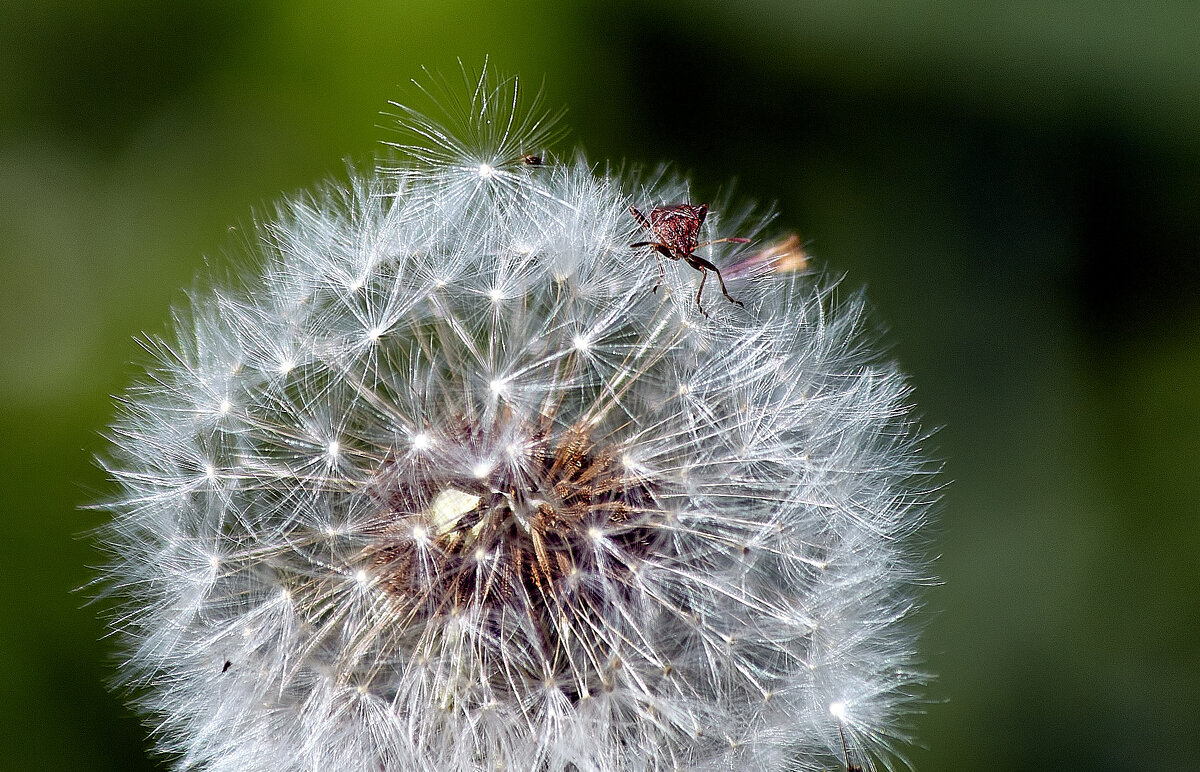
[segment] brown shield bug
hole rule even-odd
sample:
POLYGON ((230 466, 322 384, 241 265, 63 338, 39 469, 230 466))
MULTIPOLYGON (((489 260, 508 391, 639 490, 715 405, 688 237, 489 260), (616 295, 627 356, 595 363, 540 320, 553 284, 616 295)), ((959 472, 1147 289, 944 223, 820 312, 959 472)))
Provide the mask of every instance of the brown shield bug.
POLYGON ((659 278, 652 291, 656 291, 665 275, 659 255, 675 260, 683 260, 701 273, 701 281, 696 297, 697 307, 707 316, 701 304, 701 294, 709 269, 716 274, 723 294, 731 302, 743 307, 741 302, 735 299, 728 293, 719 270, 713 263, 693 253, 696 249, 712 244, 725 242, 736 243, 748 243, 748 238, 724 238, 698 243, 698 235, 708 213, 708 205, 673 204, 652 208, 648 218, 632 205, 629 210, 641 226, 649 230, 653 240, 630 244, 632 248, 650 247, 654 250, 659 269, 659 278))

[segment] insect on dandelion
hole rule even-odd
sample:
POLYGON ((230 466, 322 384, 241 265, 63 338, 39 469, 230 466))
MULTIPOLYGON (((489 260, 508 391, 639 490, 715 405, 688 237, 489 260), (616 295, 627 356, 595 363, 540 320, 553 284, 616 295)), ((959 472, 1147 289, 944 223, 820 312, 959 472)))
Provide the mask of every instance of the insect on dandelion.
POLYGON ((107 587, 120 604, 112 622, 126 648, 122 677, 178 770, 555 770, 818 770, 901 767, 920 684, 912 620, 925 568, 916 539, 933 491, 902 375, 872 352, 859 296, 840 297, 817 270, 772 270, 778 255, 801 253, 794 237, 771 246, 765 220, 719 202, 702 211, 683 244, 669 241, 654 213, 693 199, 686 181, 661 170, 598 173, 584 160, 551 156, 552 120, 510 80, 487 73, 465 79, 465 92, 432 80, 433 109, 398 108, 399 154, 280 205, 251 246, 258 272, 238 284, 197 291, 176 314, 171 336, 149 342, 151 370, 123 399, 105 464, 117 486, 105 535, 107 587), (737 301, 700 308, 694 288, 704 275, 675 258, 655 284, 657 254, 634 247, 649 223, 655 241, 709 266, 739 266, 720 282, 737 301))

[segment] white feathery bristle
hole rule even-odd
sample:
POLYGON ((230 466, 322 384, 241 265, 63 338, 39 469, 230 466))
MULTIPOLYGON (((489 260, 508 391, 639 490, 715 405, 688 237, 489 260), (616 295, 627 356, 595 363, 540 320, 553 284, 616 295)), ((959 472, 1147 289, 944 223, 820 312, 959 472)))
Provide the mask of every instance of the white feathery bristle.
POLYGON ((215 772, 461 770, 595 771, 884 769, 903 766, 908 718, 920 701, 913 618, 926 566, 916 537, 934 497, 904 377, 872 351, 859 294, 840 295, 818 272, 773 270, 759 233, 767 218, 717 202, 706 215, 668 206, 689 203, 688 182, 661 172, 611 171, 543 156, 554 122, 527 106, 516 83, 486 71, 467 80, 467 98, 443 85, 423 90, 452 100, 439 116, 400 106, 403 159, 283 202, 260 232, 257 276, 196 294, 177 315, 171 338, 148 344, 157 365, 124 398, 105 465, 121 491, 109 504, 107 581, 121 605, 112 622, 128 650, 123 676, 176 767, 215 772), (687 239, 755 239, 695 246, 694 255, 723 269, 720 277, 688 264, 687 239))

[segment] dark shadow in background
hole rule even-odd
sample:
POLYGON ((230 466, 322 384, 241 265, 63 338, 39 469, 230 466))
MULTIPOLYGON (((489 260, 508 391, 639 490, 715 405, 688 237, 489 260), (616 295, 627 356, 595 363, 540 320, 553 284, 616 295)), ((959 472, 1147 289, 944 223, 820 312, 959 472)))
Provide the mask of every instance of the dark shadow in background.
POLYGON ((1057 249, 1054 257, 1070 259, 1037 272, 1054 283, 1041 289, 1067 301, 1076 329, 1098 357, 1164 333, 1200 313, 1200 164, 1084 117, 1077 123, 1043 126, 1034 114, 1026 124, 968 111, 959 101, 939 101, 930 94, 834 90, 828 81, 810 80, 800 70, 785 78, 716 36, 699 39, 654 17, 628 19, 597 36, 618 44, 637 83, 627 94, 640 136, 634 146, 669 150, 682 167, 732 169, 754 192, 787 202, 796 221, 804 221, 804 198, 795 199, 796 179, 810 157, 833 158, 865 177, 917 168, 950 174, 951 191, 921 190, 929 181, 913 178, 914 193, 957 207, 949 216, 970 229, 970 238, 986 249, 959 255, 977 274, 1001 283, 1029 278, 1023 264, 1047 258, 1044 252, 1024 249, 1046 231, 1070 234, 1072 242, 1057 249))
POLYGON ((131 0, 77 15, 66 13, 50 22, 29 24, 32 31, 21 38, 27 50, 22 62, 39 75, 24 81, 35 88, 17 96, 16 114, 39 127, 83 142, 99 152, 116 152, 138 126, 163 103, 191 90, 212 70, 230 66, 230 57, 256 29, 262 9, 257 3, 222 0, 204 3, 151 0, 131 0))

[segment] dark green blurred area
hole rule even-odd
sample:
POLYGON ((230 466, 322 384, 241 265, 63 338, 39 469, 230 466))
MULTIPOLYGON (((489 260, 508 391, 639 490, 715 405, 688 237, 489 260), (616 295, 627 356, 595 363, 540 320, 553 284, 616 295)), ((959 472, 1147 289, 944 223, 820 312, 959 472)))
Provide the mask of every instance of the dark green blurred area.
POLYGON ((782 227, 798 229, 819 261, 867 288, 906 371, 946 467, 948 486, 933 544, 943 585, 930 592, 925 653, 936 680, 913 760, 920 771, 1195 769, 1200 753, 1200 39, 1200 7, 1193 2, 878 2, 787 0, 662 2, 349 2, 334 8, 314 2, 10 2, 0 10, 0 386, 4 481, 0 639, 0 770, 150 770, 145 729, 103 685, 111 673, 111 646, 83 590, 99 557, 82 533, 103 516, 77 509, 108 490, 92 461, 113 403, 144 358, 132 337, 164 329, 169 310, 210 256, 215 263, 277 195, 344 172, 344 156, 366 160, 385 136, 378 113, 423 64, 453 75, 458 57, 546 83, 549 105, 569 104, 568 124, 593 159, 674 160, 693 171, 702 195, 736 175, 740 192, 779 204, 782 227))

